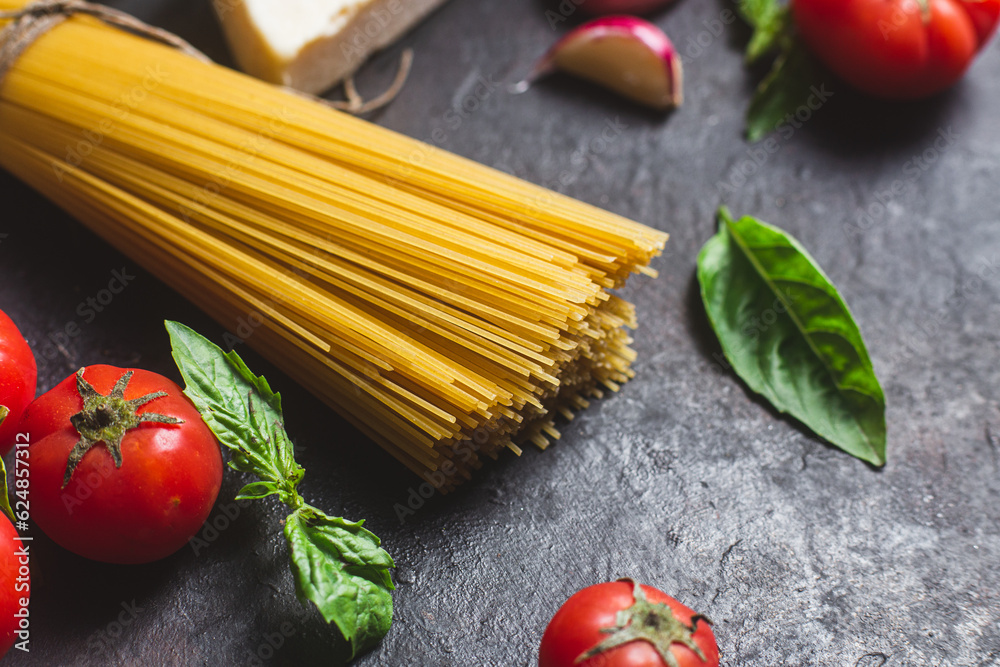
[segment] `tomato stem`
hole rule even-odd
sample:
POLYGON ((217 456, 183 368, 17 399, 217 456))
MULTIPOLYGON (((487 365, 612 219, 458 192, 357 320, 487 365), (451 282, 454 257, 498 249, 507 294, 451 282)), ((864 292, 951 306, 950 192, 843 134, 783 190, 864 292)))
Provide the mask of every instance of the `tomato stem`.
POLYGON ((174 417, 151 412, 137 413, 139 408, 156 399, 167 395, 165 391, 158 391, 133 399, 124 399, 124 393, 135 371, 129 370, 121 376, 108 395, 100 394, 83 376, 85 368, 80 368, 76 375, 78 392, 83 401, 83 410, 70 417, 70 421, 81 437, 69 454, 62 489, 68 485, 77 466, 87 452, 98 443, 103 442, 114 460, 117 469, 123 464, 121 450, 122 440, 128 431, 144 423, 179 424, 184 422, 174 417))
POLYGON ((692 615, 690 627, 680 621, 667 604, 649 602, 639 584, 628 578, 618 580, 634 584, 634 605, 617 613, 616 626, 600 630, 610 636, 575 659, 574 664, 578 664, 590 658, 601 654, 615 647, 636 641, 645 641, 651 644, 668 667, 680 667, 671 650, 671 645, 675 643, 683 644, 697 654, 702 661, 706 660, 705 654, 693 639, 699 620, 712 624, 708 618, 700 614, 692 615))
POLYGON ((922 20, 925 25, 929 25, 931 21, 932 17, 930 5, 929 0, 916 0, 920 8, 922 20))

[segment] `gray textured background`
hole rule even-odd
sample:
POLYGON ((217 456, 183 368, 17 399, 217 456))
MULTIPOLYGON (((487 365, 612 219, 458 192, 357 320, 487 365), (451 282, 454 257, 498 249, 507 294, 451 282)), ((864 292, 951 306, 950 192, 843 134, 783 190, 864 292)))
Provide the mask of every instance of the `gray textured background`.
MULTIPOLYGON (((757 167, 740 131, 753 80, 740 61, 746 30, 734 24, 697 53, 689 42, 730 6, 727 0, 684 0, 655 18, 685 54, 687 104, 663 119, 585 85, 557 77, 520 96, 481 82, 515 82, 569 23, 552 30, 539 0, 454 0, 403 41, 418 57, 406 91, 374 121, 660 228, 672 234, 657 280, 637 278, 626 292, 640 307, 638 378, 564 427, 564 439, 548 451, 505 457, 456 494, 433 498, 402 525, 393 510, 419 481, 251 351, 244 356, 286 396, 288 423, 308 473, 301 488, 320 507, 368 522, 398 561, 397 619, 387 639, 359 665, 532 665, 545 624, 566 597, 583 586, 627 575, 659 587, 713 618, 725 665, 1000 666, 999 451, 984 435, 989 423, 1000 433, 997 388, 1000 383, 1000 225, 1000 125, 1000 45, 991 45, 958 88, 935 100, 904 106, 872 103, 833 84, 834 97, 757 167), (699 301, 694 275, 696 251, 713 232, 721 181, 731 184, 723 197, 736 214, 754 214, 796 234, 840 287, 864 333, 888 399, 889 464, 880 472, 826 445, 767 407, 713 361, 719 351, 699 301), (950 127, 959 140, 915 170, 912 161, 950 127), (862 232, 850 226, 881 194, 883 209, 862 232), (608 146, 593 142, 616 119, 628 127, 608 146)), ((276 504, 248 506, 198 554, 189 548, 158 564, 127 568, 94 564, 64 553, 35 531, 31 654, 7 658, 11 664, 231 665, 321 663, 339 650, 316 615, 300 616, 287 569, 276 504)), ((139 365, 175 377, 161 320, 175 317, 220 340, 224 329, 14 179, 0 173, 3 208, 0 249, 0 307, 16 320, 39 354, 40 390, 46 390, 83 364, 139 365), (79 321, 76 305, 105 286, 112 270, 126 266, 138 278, 91 323, 79 321), (50 336, 76 319, 83 332, 57 350, 50 336)), ((227 56, 206 0, 135 1, 118 5, 183 35, 220 60, 227 56)), ((361 88, 376 92, 392 76, 398 47, 363 69, 361 88)), ((229 475, 213 517, 222 516, 240 481, 229 475)))

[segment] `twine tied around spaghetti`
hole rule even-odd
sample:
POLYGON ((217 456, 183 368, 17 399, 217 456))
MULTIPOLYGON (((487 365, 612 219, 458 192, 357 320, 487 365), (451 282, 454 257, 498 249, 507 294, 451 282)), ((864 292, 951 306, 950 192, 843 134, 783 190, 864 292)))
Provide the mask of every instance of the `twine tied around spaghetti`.
MULTIPOLYGON (((37 0, 18 10, 0 12, 0 20, 11 20, 0 32, 0 85, 20 56, 40 37, 74 15, 87 15, 107 24, 174 48, 203 62, 212 63, 211 59, 184 39, 168 31, 152 26, 125 12, 104 5, 87 2, 83 0, 37 0)), ((365 102, 356 89, 353 76, 349 76, 343 83, 347 101, 321 99, 288 87, 288 91, 320 102, 336 109, 359 115, 379 109, 393 100, 405 84, 412 66, 413 54, 412 49, 407 49, 402 53, 396 77, 388 89, 370 101, 365 102)))

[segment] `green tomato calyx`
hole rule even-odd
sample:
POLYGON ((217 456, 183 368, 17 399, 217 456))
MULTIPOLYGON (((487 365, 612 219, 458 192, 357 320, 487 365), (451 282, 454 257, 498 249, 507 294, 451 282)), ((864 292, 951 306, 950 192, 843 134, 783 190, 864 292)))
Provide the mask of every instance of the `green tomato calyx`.
POLYGON ((917 4, 919 5, 922 20, 925 25, 929 25, 932 18, 932 14, 930 6, 929 0, 917 0, 917 4))
POLYGON ((83 401, 83 409, 69 418, 80 437, 69 456, 62 486, 64 489, 70 481, 77 466, 87 452, 98 443, 103 442, 119 469, 122 464, 121 446, 123 438, 128 431, 144 423, 181 424, 183 420, 152 412, 136 413, 139 408, 156 399, 167 395, 165 391, 158 391, 133 399, 124 399, 124 393, 135 371, 129 370, 121 376, 108 395, 100 394, 84 377, 84 367, 76 373, 78 392, 83 401))
POLYGON ((615 647, 635 641, 645 641, 651 644, 668 667, 680 667, 671 650, 672 643, 680 643, 692 650, 702 661, 706 659, 704 652, 694 641, 693 635, 700 620, 712 624, 708 618, 700 614, 692 615, 690 627, 680 621, 667 604, 649 602, 640 585, 631 579, 626 578, 618 580, 634 584, 634 605, 617 613, 616 626, 600 630, 610 636, 575 659, 574 664, 578 664, 590 658, 603 653, 615 647))
POLYGON ((5 405, 0 405, 0 424, 1 426, 9 414, 9 410, 5 405))

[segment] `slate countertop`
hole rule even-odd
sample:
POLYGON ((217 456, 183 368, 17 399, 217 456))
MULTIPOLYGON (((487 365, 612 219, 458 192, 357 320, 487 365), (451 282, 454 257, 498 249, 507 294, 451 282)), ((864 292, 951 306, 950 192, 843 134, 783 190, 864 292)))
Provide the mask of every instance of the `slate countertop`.
MULTIPOLYGON (((670 232, 668 250, 655 263, 660 279, 635 278, 624 293, 639 306, 637 378, 563 427, 564 438, 548 451, 503 457, 457 493, 433 497, 401 522, 398 513, 420 481, 252 351, 240 351, 285 397, 287 422, 308 473, 301 489, 314 505, 367 522, 397 560, 396 622, 384 642, 357 665, 533 665, 544 624, 571 592, 590 584, 627 575, 663 589, 713 619, 725 666, 1000 666, 1000 450, 985 435, 991 423, 1000 434, 1000 219, 1000 124, 1000 41, 992 43, 959 86, 936 100, 904 106, 869 102, 839 86, 809 120, 766 145, 749 146, 741 138, 742 116, 755 80, 740 62, 746 31, 728 20, 729 0, 683 0, 653 19, 673 36, 686 60, 686 105, 664 119, 586 85, 556 77, 519 96, 507 90, 576 18, 550 26, 553 6, 536 0, 454 0, 360 73, 362 90, 377 91, 390 79, 403 45, 417 52, 412 77, 398 100, 373 121, 670 232), (808 248, 839 287, 860 325, 888 400, 888 466, 878 471, 825 444, 754 397, 716 362, 719 351, 701 306, 694 274, 697 251, 714 231, 713 213, 723 199, 736 214, 752 214, 789 230, 808 248)), ((63 552, 35 530, 30 654, 7 657, 10 665, 190 665, 319 664, 338 652, 330 631, 295 600, 275 503, 231 504, 240 480, 229 475, 211 520, 224 529, 205 533, 206 543, 149 566, 117 567, 89 562, 63 552)), ((39 391, 46 390, 84 364, 136 365, 176 377, 162 320, 178 319, 220 341, 224 329, 16 180, 0 173, 0 307, 17 321, 39 356, 39 391), (136 278, 89 322, 76 309, 123 268, 136 278), (59 339, 69 322, 78 323, 80 335, 59 339)), ((116 5, 188 38, 215 58, 226 62, 225 47, 206 0, 132 1, 116 5)))

